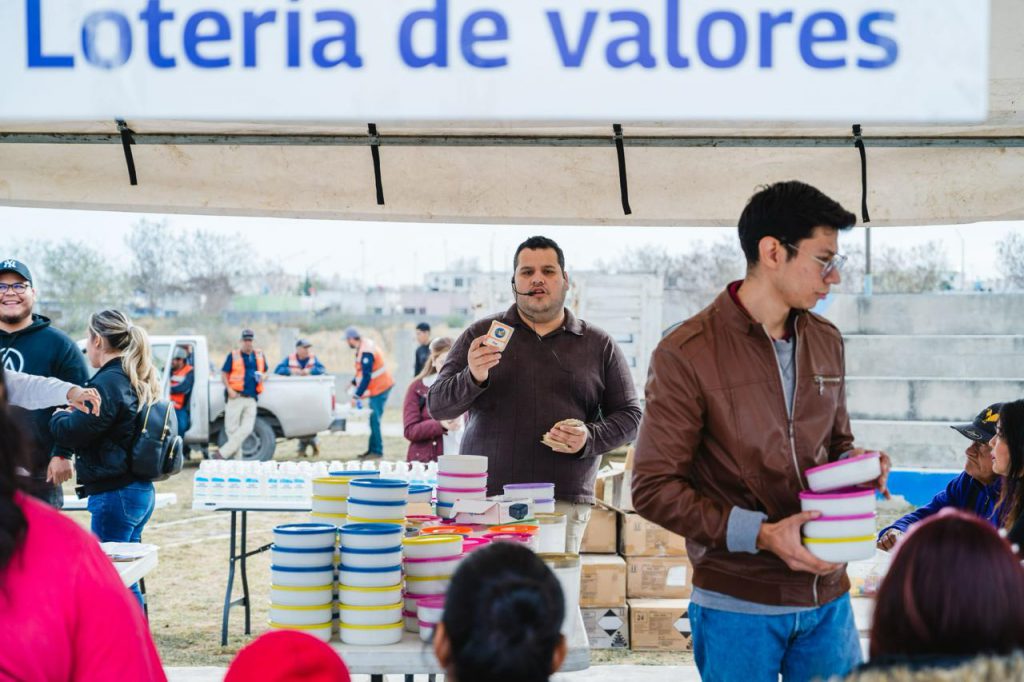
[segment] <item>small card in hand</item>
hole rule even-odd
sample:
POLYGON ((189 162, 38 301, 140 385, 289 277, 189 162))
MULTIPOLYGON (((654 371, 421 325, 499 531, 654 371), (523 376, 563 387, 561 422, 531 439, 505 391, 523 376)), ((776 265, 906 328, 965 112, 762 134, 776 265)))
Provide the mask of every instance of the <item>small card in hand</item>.
POLYGON ((514 331, 512 327, 499 322, 495 320, 491 324, 483 343, 493 347, 500 351, 504 351, 514 331))

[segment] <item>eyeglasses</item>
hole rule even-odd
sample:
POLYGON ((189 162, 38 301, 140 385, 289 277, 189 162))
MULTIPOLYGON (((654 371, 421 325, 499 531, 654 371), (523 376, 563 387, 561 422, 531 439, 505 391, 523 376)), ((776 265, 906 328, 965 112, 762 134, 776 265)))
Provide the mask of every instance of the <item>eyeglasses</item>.
MULTIPOLYGON (((833 272, 840 272, 848 259, 846 255, 835 253, 830 259, 826 260, 810 255, 810 258, 822 266, 821 276, 824 281, 833 272)), ((799 248, 792 244, 785 242, 780 243, 798 253, 802 252, 799 248)))
POLYGON ((24 294, 27 290, 31 289, 31 284, 17 283, 12 284, 0 283, 0 296, 4 295, 10 290, 19 295, 24 294))

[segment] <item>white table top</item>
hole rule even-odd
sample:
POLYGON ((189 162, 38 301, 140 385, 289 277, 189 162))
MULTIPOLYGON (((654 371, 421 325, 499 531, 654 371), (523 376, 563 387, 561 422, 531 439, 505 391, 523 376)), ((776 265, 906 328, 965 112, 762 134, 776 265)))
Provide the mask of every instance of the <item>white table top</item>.
MULTIPOLYGON (((406 632, 399 643, 385 646, 357 646, 336 642, 330 644, 339 653, 352 673, 373 675, 382 674, 436 674, 444 672, 438 664, 431 645, 423 642, 417 634, 406 632)), ((590 665, 590 649, 581 614, 577 608, 575 615, 576 622, 569 637, 567 656, 559 672, 570 672, 588 669, 590 665)))
POLYGON ((114 561, 113 563, 119 574, 125 586, 130 586, 146 576, 158 565, 158 551, 154 548, 152 551, 133 561, 114 561))
MULTIPOLYGON (((64 504, 62 508, 63 511, 87 511, 88 498, 82 499, 75 497, 65 497, 64 504)), ((177 495, 174 493, 156 493, 155 498, 155 509, 167 507, 177 503, 177 495)))
POLYGON ((254 500, 237 500, 231 501, 224 500, 220 501, 195 501, 192 507, 193 511, 215 511, 294 512, 312 512, 311 501, 276 501, 254 500))

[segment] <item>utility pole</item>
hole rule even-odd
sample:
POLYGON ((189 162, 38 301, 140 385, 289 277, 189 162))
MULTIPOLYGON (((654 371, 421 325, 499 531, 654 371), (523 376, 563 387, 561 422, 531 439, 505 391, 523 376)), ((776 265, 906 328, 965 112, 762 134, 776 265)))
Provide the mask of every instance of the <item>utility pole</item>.
POLYGON ((872 269, 871 236, 871 227, 865 227, 865 271, 864 278, 863 295, 867 297, 871 297, 873 292, 872 269))

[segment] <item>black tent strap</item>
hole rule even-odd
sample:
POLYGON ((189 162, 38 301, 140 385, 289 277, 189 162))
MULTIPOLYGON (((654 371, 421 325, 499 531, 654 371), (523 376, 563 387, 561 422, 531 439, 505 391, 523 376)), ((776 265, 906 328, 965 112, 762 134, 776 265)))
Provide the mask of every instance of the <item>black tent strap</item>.
POLYGON ((632 212, 629 203, 627 174, 623 138, 623 133, 621 124, 613 124, 614 141, 616 148, 620 189, 621 201, 624 214, 629 216, 632 212))
POLYGON ((380 137, 376 125, 371 122, 368 126, 368 130, 374 174, 376 194, 376 201, 378 205, 385 205, 382 183, 379 148, 380 146, 380 137))
POLYGON ((861 173, 862 195, 861 206, 862 220, 865 224, 870 222, 867 199, 868 190, 867 183, 867 171, 866 150, 862 135, 862 128, 860 124, 854 124, 852 128, 854 139, 854 144, 859 152, 861 164, 861 173))
POLYGON ((136 169, 133 156, 132 147, 134 143, 133 132, 127 125, 125 121, 118 119, 116 122, 122 144, 130 181, 130 185, 135 186, 138 184, 136 169))
MULTIPOLYGON (((378 137, 379 146, 429 147, 607 147, 607 135, 496 135, 406 134, 397 133, 378 137)), ((368 144, 367 135, 240 134, 141 133, 133 131, 131 137, 134 145, 267 146, 364 146, 368 144)), ((624 146, 638 148, 688 148, 695 147, 748 148, 849 148, 851 136, 709 136, 641 135, 632 134, 623 140, 624 146)), ((872 136, 872 145, 876 148, 982 148, 999 149, 1024 147, 1024 136, 872 136)), ((121 140, 121 133, 46 133, 0 132, 0 144, 109 144, 121 140)))

